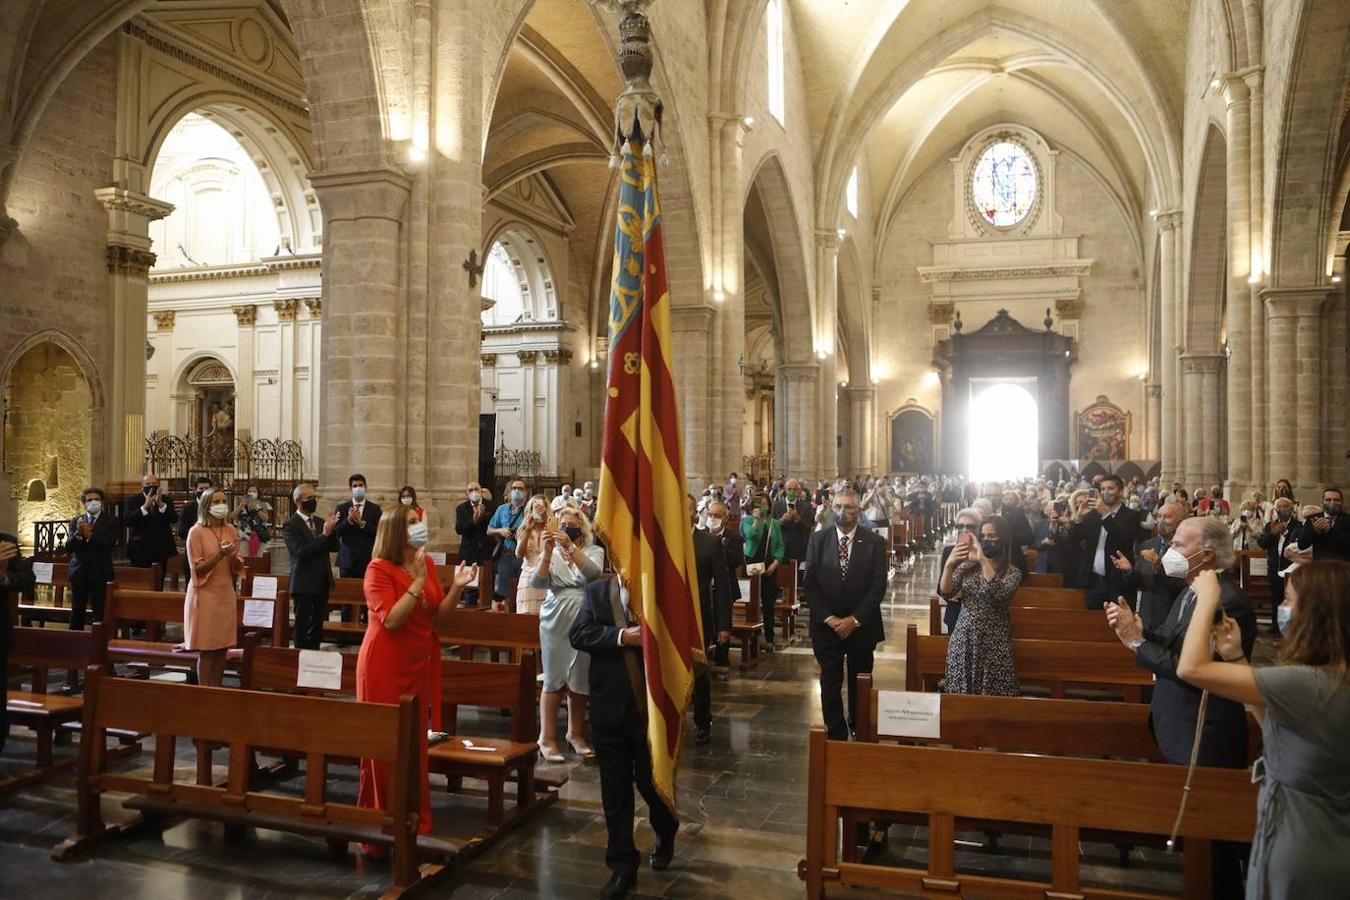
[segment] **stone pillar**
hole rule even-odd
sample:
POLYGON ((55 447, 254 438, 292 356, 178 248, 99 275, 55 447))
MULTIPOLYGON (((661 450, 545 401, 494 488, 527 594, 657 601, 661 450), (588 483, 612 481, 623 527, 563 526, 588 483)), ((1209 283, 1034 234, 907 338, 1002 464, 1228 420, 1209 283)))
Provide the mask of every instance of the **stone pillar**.
POLYGON ((1322 418, 1325 432, 1323 444, 1327 449, 1322 480, 1327 483, 1345 485, 1350 471, 1350 457, 1346 457, 1347 437, 1346 391, 1350 389, 1350 382, 1347 378, 1347 355, 1350 351, 1350 342, 1347 338, 1350 324, 1347 320, 1346 293, 1344 280, 1346 267, 1344 243, 1346 236, 1343 232, 1337 244, 1338 251, 1333 260, 1333 275, 1341 280, 1333 284, 1332 291, 1324 313, 1327 351, 1325 361, 1326 376, 1322 399, 1322 418))
MULTIPOLYGON (((815 351, 820 371, 818 386, 819 413, 814 422, 818 448, 814 468, 794 473, 802 477, 832 478, 840 473, 837 438, 837 366, 838 362, 836 338, 838 310, 838 251, 841 241, 839 231, 825 229, 815 232, 816 261, 815 271, 816 305, 815 351)), ((855 352, 865 353, 865 348, 857 348, 855 352)))
POLYGON ((1180 337, 1183 332, 1178 327, 1181 303, 1176 289, 1179 256, 1181 211, 1169 211, 1158 214, 1157 220, 1160 231, 1160 267, 1161 319, 1160 323, 1161 401, 1160 457, 1162 461, 1162 483, 1167 486, 1185 471, 1184 448, 1181 437, 1181 404, 1180 337))
MULTIPOLYGON (((272 304, 278 320, 278 340, 279 358, 278 373, 280 434, 287 436, 299 436, 297 392, 297 359, 298 339, 296 322, 301 302, 296 298, 275 299, 272 304)), ((373 479, 358 466, 353 472, 360 471, 373 479)), ((391 395, 388 399, 391 404, 397 399, 391 395)))
POLYGON ((1320 324, 1322 307, 1330 291, 1330 285, 1288 288, 1269 288, 1262 292, 1267 311, 1267 331, 1270 349, 1270 395, 1272 406, 1280 411, 1270 418, 1269 441, 1269 474, 1276 479, 1284 477, 1293 482, 1298 496, 1305 496, 1320 488, 1320 425, 1322 377, 1320 324))
POLYGON ((174 359, 174 344, 173 333, 176 317, 175 310, 162 310, 151 313, 155 323, 156 334, 150 342, 155 351, 153 358, 147 362, 146 400, 147 404, 145 430, 147 437, 159 429, 170 430, 173 418, 172 401, 170 397, 175 387, 172 383, 174 359))
POLYGON ((712 193, 714 199, 714 253, 716 261, 712 298, 716 312, 711 356, 715 363, 713 375, 715 414, 714 436, 710 450, 713 474, 723 479, 732 471, 741 468, 743 456, 748 452, 743 445, 747 407, 740 370, 745 351, 744 288, 744 192, 742 183, 745 128, 743 115, 734 113, 713 113, 709 118, 714 143, 712 193))
MULTIPOLYGON (((230 307, 236 318, 237 330, 238 365, 235 408, 235 423, 236 435, 246 434, 252 438, 273 436, 259 434, 256 407, 257 386, 255 382, 255 331, 257 307, 251 304, 230 307)), ((304 449, 311 453, 317 452, 318 447, 310 447, 307 442, 304 449)), ((277 378, 282 377, 282 371, 278 369, 277 378)))
POLYGON ((109 273, 109 308, 111 328, 108 336, 113 355, 112 375, 108 398, 110 420, 108 470, 102 479, 108 486, 139 481, 143 466, 145 431, 145 392, 148 337, 148 273, 155 261, 148 232, 150 222, 167 216, 175 207, 143 194, 112 186, 96 190, 95 195, 109 214, 107 261, 109 273))
POLYGON ((411 183, 405 176, 392 170, 316 174, 310 178, 324 212, 323 270, 325 307, 321 357, 322 453, 319 466, 320 488, 328 502, 345 495, 347 475, 358 470, 365 474, 372 491, 391 492, 401 468, 397 455, 396 430, 402 422, 400 385, 396 365, 400 352, 400 312, 405 306, 401 289, 401 226, 411 183))
POLYGON ((1225 78, 1222 84, 1226 103, 1228 288, 1226 335, 1229 351, 1227 376, 1228 466, 1226 495, 1238 499, 1252 488, 1252 382, 1251 303, 1250 190, 1250 92, 1239 78, 1225 78))
MULTIPOLYGON (((1250 322, 1251 370, 1251 483, 1268 497, 1273 483, 1267 469, 1267 431, 1269 427, 1267 387, 1267 343, 1265 321, 1265 306, 1261 296, 1264 261, 1264 123, 1263 68, 1258 65, 1243 76, 1249 95, 1249 219, 1250 275, 1246 299, 1250 322)), ((1257 29, 1256 34, 1248 33, 1249 47, 1261 53, 1260 18, 1259 6, 1249 1, 1244 3, 1248 27, 1257 29)))
POLYGON ((1162 398, 1163 394, 1163 388, 1161 384, 1152 381, 1145 386, 1147 431, 1145 452, 1148 459, 1161 459, 1162 398))
POLYGON ((851 451, 846 472, 852 474, 874 475, 876 468, 875 408, 876 388, 850 386, 844 390, 848 401, 849 419, 849 437, 846 442, 851 451))
POLYGON ((1193 420, 1186 434, 1186 464, 1184 486, 1189 490, 1200 484, 1207 485, 1219 478, 1219 442, 1225 438, 1218 428, 1220 404, 1218 374, 1224 362, 1223 355, 1213 355, 1188 353, 1183 356, 1184 392, 1194 402, 1186 409, 1193 420), (1195 405, 1197 399, 1199 403, 1198 411, 1195 405))
POLYGON ((818 363, 785 363, 778 370, 778 382, 775 392, 775 461, 778 471, 791 477, 808 478, 820 470, 817 449, 820 443, 818 436, 820 431, 827 430, 832 442, 835 428, 833 408, 827 420, 819 408, 820 386, 822 368, 818 363))
MULTIPOLYGON (((713 430, 715 426, 710 397, 712 393, 710 383, 711 357, 709 350, 715 310, 705 305, 681 306, 672 305, 670 309, 673 350, 672 366, 680 400, 684 443, 684 463, 687 484, 692 488, 701 485, 705 487, 716 473, 712 461, 711 443, 716 439, 713 430)), ((717 476, 725 478, 729 470, 717 476)))

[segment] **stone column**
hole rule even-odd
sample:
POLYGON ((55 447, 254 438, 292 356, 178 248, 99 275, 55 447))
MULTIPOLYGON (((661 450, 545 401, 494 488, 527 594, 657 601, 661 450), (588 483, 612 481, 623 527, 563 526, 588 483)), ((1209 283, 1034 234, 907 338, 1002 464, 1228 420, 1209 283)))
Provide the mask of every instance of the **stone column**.
MULTIPOLYGON (((690 487, 705 486, 716 473, 713 467, 711 443, 724 437, 715 434, 715 420, 710 398, 712 393, 710 382, 711 356, 709 350, 715 310, 705 305, 681 306, 672 305, 670 310, 673 351, 672 364, 681 407, 686 481, 690 487)), ((718 475, 724 479, 729 470, 718 475)))
POLYGON ((160 429, 168 430, 172 427, 173 413, 171 396, 175 387, 172 383, 174 356, 173 348, 174 344, 173 333, 176 317, 175 310, 162 310, 151 313, 155 323, 156 334, 151 343, 155 351, 153 359, 147 362, 146 401, 147 405, 145 430, 148 437, 160 429))
POLYGON ((1161 384, 1155 382, 1145 385, 1147 431, 1145 452, 1148 459, 1161 459, 1162 398, 1163 394, 1163 388, 1161 384))
POLYGON ((399 322, 404 303, 400 283, 402 218, 409 192, 410 180, 392 169, 361 172, 317 173, 310 178, 324 212, 323 270, 325 307, 321 357, 322 447, 319 463, 320 487, 328 501, 341 498, 350 472, 362 471, 373 491, 391 491, 400 471, 395 430, 402 420, 396 362, 400 351, 399 322))
POLYGON ((1250 92, 1239 78, 1225 78, 1222 84, 1226 103, 1228 289, 1226 336, 1230 353, 1227 365, 1228 476, 1226 494, 1230 497, 1241 497, 1252 488, 1252 384, 1251 301, 1250 192, 1250 92))
POLYGON ((1345 282, 1345 254, 1344 243, 1347 235, 1343 232, 1337 244, 1338 252, 1333 259, 1333 275, 1341 280, 1334 283, 1324 314, 1327 352, 1324 363, 1326 373, 1325 388, 1322 393, 1322 420, 1324 424, 1323 446, 1328 449, 1322 464, 1324 469, 1322 480, 1327 483, 1346 485, 1350 459, 1345 454, 1347 439, 1346 391, 1350 389, 1350 382, 1347 378, 1347 355, 1350 351, 1350 343, 1347 339, 1348 329, 1345 282))
MULTIPOLYGON (((299 436, 297 392, 297 351, 298 339, 296 322, 301 301, 293 298, 275 299, 272 304, 278 320, 278 336, 279 358, 278 372, 280 433, 284 437, 294 437, 299 436)), ((388 399, 392 403, 396 398, 391 395, 388 399)), ((364 471, 358 467, 355 471, 364 471)))
POLYGON ((1180 241, 1179 230, 1182 214, 1179 210, 1159 213, 1157 220, 1160 231, 1160 278, 1161 306, 1160 320, 1161 402, 1160 457, 1162 461, 1162 483, 1168 485, 1185 471, 1184 448, 1181 437, 1180 398, 1182 394, 1179 349, 1181 331, 1178 327, 1181 306, 1176 288, 1180 241))
POLYGON ((876 388, 851 386, 845 390, 849 405, 849 427, 850 433, 847 443, 851 451, 847 470, 849 474, 875 475, 876 442, 875 433, 875 408, 876 388))
POLYGON ((715 360, 712 395, 715 406, 715 436, 710 449, 713 474, 721 478, 740 468, 745 451, 743 444, 747 406, 739 367, 745 351, 744 290, 744 192, 742 183, 745 128, 743 115, 734 113, 715 113, 709 116, 715 149, 711 177, 714 201, 716 275, 711 295, 716 313, 710 356, 715 360))
POLYGON ((103 480, 111 490, 114 485, 139 481, 144 460, 146 375, 148 336, 147 314, 148 300, 148 273, 155 261, 148 232, 150 222, 167 216, 175 207, 142 194, 111 185, 93 192, 109 214, 107 261, 109 273, 109 308, 111 328, 108 336, 113 355, 112 377, 108 397, 110 419, 108 469, 103 480))
POLYGON ((1186 411, 1193 418, 1186 434, 1186 464, 1184 486, 1189 490, 1200 484, 1207 485, 1219 477, 1219 442, 1225 438, 1218 428, 1220 402, 1218 386, 1218 374, 1224 361, 1223 355, 1187 353, 1182 357, 1185 395, 1193 401, 1186 411), (1198 399, 1200 405, 1197 411, 1195 403, 1198 399))
MULTIPOLYGON (((1267 468, 1267 432, 1269 425, 1267 387, 1267 342, 1265 322, 1265 305, 1261 297, 1263 268, 1264 212, 1264 124, 1263 67, 1257 65, 1243 76, 1249 95, 1249 220, 1250 274, 1246 299, 1250 322, 1251 370, 1251 404, 1252 484, 1268 496, 1273 483, 1267 468)), ((1244 3, 1248 28, 1257 28, 1256 33, 1248 32, 1249 47, 1261 53, 1260 7, 1248 0, 1244 3)))
MULTIPOLYGON (((838 362, 836 336, 838 311, 838 274, 837 259, 841 238, 838 231, 825 229, 815 232, 816 262, 815 270, 816 306, 815 350, 819 366, 818 399, 819 409, 813 434, 817 439, 818 450, 813 468, 795 473, 801 477, 832 478, 840 473, 837 442, 837 366, 838 362)), ((865 348, 856 348, 855 352, 865 353, 865 348)))
MULTIPOLYGON (((819 469, 817 450, 819 445, 818 434, 823 428, 819 406, 821 366, 813 362, 784 364, 778 368, 778 381, 775 392, 775 461, 778 471, 791 477, 808 478, 819 469)), ((828 431, 832 438, 834 432, 834 422, 830 419, 828 431)))
MULTIPOLYGON (((1321 488, 1321 397, 1322 391, 1321 310, 1331 290, 1329 285, 1287 288, 1269 288, 1262 292, 1267 311, 1270 352, 1270 395, 1272 407, 1279 412, 1271 417, 1269 441, 1270 474, 1275 478, 1286 477, 1294 483, 1296 495, 1305 497, 1321 488)), ((1339 413, 1344 417, 1344 401, 1342 397, 1339 413)))

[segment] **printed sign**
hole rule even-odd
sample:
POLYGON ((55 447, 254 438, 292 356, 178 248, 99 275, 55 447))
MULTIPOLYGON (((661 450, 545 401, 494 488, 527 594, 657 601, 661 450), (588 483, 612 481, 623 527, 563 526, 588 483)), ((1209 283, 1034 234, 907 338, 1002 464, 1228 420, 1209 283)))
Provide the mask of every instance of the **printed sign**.
POLYGON ((447 559, 447 554, 444 552, 428 551, 426 555, 438 567, 446 565, 447 559))
POLYGON ((257 627, 270 628, 273 623, 275 601, 264 599, 247 599, 244 603, 243 623, 244 627, 257 627))
POLYGON ((897 691, 879 691, 878 696, 877 719, 879 736, 940 739, 941 735, 940 724, 940 704, 941 694, 897 691))
POLYGON ((53 578, 54 564, 50 562, 33 562, 32 567, 37 584, 53 584, 53 578))
POLYGON ((297 686, 304 688, 313 688, 325 690, 340 690, 342 686, 342 668, 343 658, 340 652, 303 649, 299 652, 297 686))
POLYGON ((1263 556, 1259 557, 1250 557, 1248 562, 1249 570, 1250 577, 1268 577, 1268 566, 1269 562, 1268 557, 1263 556))
POLYGON ((271 576, 254 576, 252 583, 252 595, 255 599, 264 600, 272 600, 276 598, 278 586, 278 578, 271 576))

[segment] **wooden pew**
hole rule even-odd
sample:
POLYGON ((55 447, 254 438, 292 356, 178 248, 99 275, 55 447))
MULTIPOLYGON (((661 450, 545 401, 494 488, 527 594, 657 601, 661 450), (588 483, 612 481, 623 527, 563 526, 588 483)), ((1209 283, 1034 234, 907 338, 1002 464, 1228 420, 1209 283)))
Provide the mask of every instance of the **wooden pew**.
POLYGON ((405 695, 398 705, 353 703, 331 699, 111 678, 98 665, 88 670, 79 764, 77 833, 53 849, 54 861, 72 861, 96 844, 164 816, 183 816, 320 837, 344 854, 350 840, 392 847, 392 887, 383 897, 394 898, 415 887, 423 887, 446 870, 443 864, 419 864, 419 858, 450 859, 471 845, 418 835, 420 721, 415 698, 405 695), (326 793, 328 762, 335 758, 368 758, 389 761, 391 809, 382 812, 330 800, 326 793), (249 785, 253 747, 279 747, 306 758, 304 797, 254 792, 249 785), (229 780, 222 786, 176 782, 174 749, 178 738, 229 745, 229 780), (107 771, 105 736, 109 728, 123 728, 155 734, 155 763, 150 777, 107 771), (126 826, 107 826, 99 809, 104 792, 132 794, 123 805, 146 814, 126 826))
MULTIPOLYGON (((1048 686, 1052 698, 1064 698, 1068 685, 1104 688, 1130 702, 1141 702, 1141 688, 1153 684, 1151 673, 1137 665, 1133 654, 1117 642, 1098 642, 1027 640, 1013 638, 1012 642, 1017 676, 1022 685, 1037 684, 1048 686)), ((912 691, 932 691, 945 672, 948 636, 919 636, 916 624, 909 624, 906 633, 906 687, 912 691)))
POLYGON ((289 574, 279 574, 253 573, 247 567, 241 580, 240 593, 241 600, 261 600, 273 603, 274 618, 271 626, 247 628, 244 624, 244 607, 241 601, 239 618, 241 639, 246 632, 251 630, 268 633, 270 645, 276 647, 287 647, 290 640, 290 600, 288 590, 289 574), (271 579, 275 582, 275 598, 257 597, 258 578, 271 579))
MULTIPOLYGON (((1088 641, 1113 642, 1119 640, 1107 623, 1103 612, 1094 610, 1015 606, 1009 609, 1014 639, 1088 641)), ((941 634, 943 608, 941 599, 935 596, 929 600, 929 622, 930 634, 941 634)))
POLYGON ((795 643, 797 638, 796 631, 799 616, 803 614, 799 591, 798 576, 798 562, 794 560, 786 560, 776 571, 779 596, 774 608, 775 626, 779 634, 783 635, 782 642, 784 646, 790 646, 795 643))
POLYGON ((740 654, 738 670, 744 672, 758 665, 760 658, 760 646, 763 639, 763 620, 758 577, 753 577, 744 582, 748 587, 745 600, 734 602, 732 612, 732 646, 739 646, 740 654))
POLYGON ((8 654, 9 670, 25 672, 30 681, 29 691, 9 690, 6 695, 7 715, 11 726, 17 725, 33 730, 36 736, 36 768, 0 781, 0 792, 48 779, 74 765, 75 759, 55 763, 53 750, 55 730, 66 723, 78 721, 82 715, 83 701, 82 697, 48 693, 48 669, 80 670, 103 662, 106 644, 102 624, 95 623, 90 631, 18 627, 13 630, 14 643, 8 654))
MULTIPOLYGON (((825 898, 827 884, 884 888, 913 894, 976 895, 1037 899, 1047 897, 1140 898, 1160 895, 1106 888, 1081 889, 1079 873, 1079 834, 1103 830, 1159 835, 1169 834, 1187 771, 1182 766, 826 740, 824 728, 812 726, 809 748, 807 854, 797 868, 811 898, 825 898), (958 820, 1014 821, 1050 830, 1052 875, 1049 884, 956 871, 954 837, 958 820), (927 866, 921 869, 880 866, 838 859, 839 817, 854 812, 891 820, 915 814, 926 817, 929 837, 927 866), (1111 784, 1109 802, 1103 802, 1102 785, 1111 784)), ((1257 790, 1244 770, 1197 768, 1180 834, 1184 839, 1183 875, 1186 897, 1210 896, 1210 841, 1248 842, 1254 830, 1257 790)))
POLYGON ((538 752, 537 683, 538 664, 535 650, 525 650, 516 664, 464 660, 443 660, 441 692, 443 727, 454 736, 429 748, 429 771, 447 776, 449 789, 456 790, 464 777, 482 780, 487 786, 487 829, 482 836, 485 841, 498 836, 519 824, 526 816, 557 799, 556 790, 536 791, 535 774, 538 752), (456 725, 460 706, 472 706, 511 711, 510 737, 506 740, 462 735, 456 725), (504 811, 504 786, 509 778, 516 782, 516 806, 508 820, 504 811))
MULTIPOLYGON (((116 634, 119 627, 132 622, 145 622, 148 631, 165 625, 184 622, 185 592, 129 590, 113 584, 109 589, 105 614, 105 622, 109 636, 116 634)), ((110 637, 107 643, 107 658, 109 662, 137 663, 160 669, 183 672, 191 683, 196 679, 196 666, 200 653, 194 650, 178 649, 174 642, 110 637)), ((242 658, 242 651, 233 647, 227 653, 227 659, 238 660, 242 658)))
POLYGON ((260 556, 240 556, 241 560, 246 567, 255 574, 271 575, 271 555, 270 551, 264 551, 260 556))
POLYGON ((1023 585, 1013 594, 1012 606, 1044 607, 1064 609, 1087 609, 1085 591, 1074 588, 1052 588, 1023 585))
MULTIPOLYGON (((40 582, 36 587, 41 591, 45 588, 50 591, 50 604, 38 603, 36 597, 20 602, 18 620, 21 625, 37 623, 40 628, 48 621, 66 623, 70 621, 71 609, 66 600, 66 593, 70 589, 67 563, 53 563, 51 582, 40 582)), ((161 567, 156 564, 149 568, 122 566, 114 567, 112 583, 131 589, 146 590, 157 590, 162 582, 161 567)), ((86 617, 92 617, 92 610, 86 610, 86 617)))
POLYGON ((1240 585, 1247 594, 1254 611, 1264 615, 1268 614, 1273 619, 1275 615, 1273 598, 1268 570, 1268 556, 1265 550, 1256 549, 1239 552, 1237 564, 1240 585))
POLYGON ((366 625, 361 621, 366 609, 363 579, 349 578, 336 578, 330 591, 322 635, 325 640, 339 644, 359 644, 363 641, 366 625), (333 610, 350 610, 349 617, 351 621, 333 621, 327 617, 333 610))
POLYGON ((437 629, 443 646, 458 646, 461 660, 472 660, 474 648, 505 648, 515 656, 527 650, 540 651, 539 616, 515 613, 484 613, 476 608, 452 610, 437 617, 437 629))
POLYGON ((1020 586, 1026 588, 1064 588, 1064 575, 1057 573, 1042 573, 1030 572, 1023 577, 1020 586))

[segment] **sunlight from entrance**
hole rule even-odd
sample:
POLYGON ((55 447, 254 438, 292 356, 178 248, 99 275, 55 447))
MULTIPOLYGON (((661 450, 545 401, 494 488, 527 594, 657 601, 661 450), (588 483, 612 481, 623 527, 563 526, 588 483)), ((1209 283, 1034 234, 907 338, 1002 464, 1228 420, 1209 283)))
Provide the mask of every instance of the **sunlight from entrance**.
POLYGON ((1034 397, 1023 385, 1010 382, 972 384, 972 396, 969 408, 969 476, 976 481, 1017 479, 1035 475, 1038 469, 1038 410, 1034 397))

